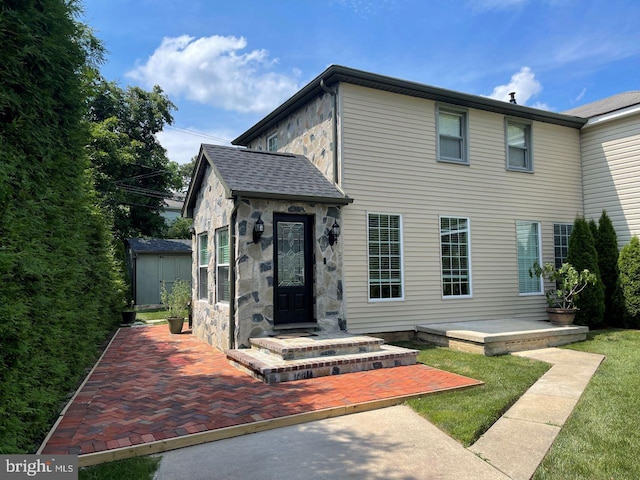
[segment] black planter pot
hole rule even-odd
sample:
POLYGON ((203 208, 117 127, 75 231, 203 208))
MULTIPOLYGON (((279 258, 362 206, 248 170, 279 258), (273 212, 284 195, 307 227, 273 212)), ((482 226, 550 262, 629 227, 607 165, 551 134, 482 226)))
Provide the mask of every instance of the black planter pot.
POLYGON ((122 316, 122 319, 123 323, 127 324, 132 323, 136 320, 136 312, 134 311, 123 311, 121 312, 122 316))

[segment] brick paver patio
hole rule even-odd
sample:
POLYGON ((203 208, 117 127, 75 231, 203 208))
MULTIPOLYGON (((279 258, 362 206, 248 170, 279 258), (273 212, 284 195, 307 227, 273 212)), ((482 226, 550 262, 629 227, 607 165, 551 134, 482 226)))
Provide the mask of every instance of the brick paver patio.
POLYGON ((149 327, 123 328, 117 334, 101 360, 76 396, 42 450, 46 454, 88 454, 281 417, 384 399, 402 397, 476 385, 481 382, 419 364, 415 365, 267 385, 232 367, 222 353, 187 333, 171 336, 166 325, 149 327))

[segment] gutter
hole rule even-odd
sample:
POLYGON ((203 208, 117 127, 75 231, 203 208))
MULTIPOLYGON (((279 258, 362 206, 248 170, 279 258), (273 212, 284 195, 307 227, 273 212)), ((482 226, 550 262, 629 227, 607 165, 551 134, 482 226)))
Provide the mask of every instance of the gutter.
POLYGON ((324 78, 321 78, 319 84, 322 89, 333 97, 333 168, 334 174, 333 176, 334 184, 339 184, 338 163, 338 135, 337 118, 338 112, 337 87, 333 89, 330 88, 325 85, 324 78))
POLYGON ((230 244, 229 259, 229 284, 230 293, 229 310, 229 345, 230 349, 235 349, 235 302, 236 290, 235 283, 236 275, 235 256, 236 234, 236 228, 237 212, 239 205, 240 197, 233 197, 234 205, 231 213, 230 224, 230 231, 229 240, 230 244))
POLYGON ((582 128, 583 130, 600 124, 615 120, 621 119, 635 114, 640 113, 640 105, 633 105, 633 106, 598 116, 590 118, 587 122, 582 128))

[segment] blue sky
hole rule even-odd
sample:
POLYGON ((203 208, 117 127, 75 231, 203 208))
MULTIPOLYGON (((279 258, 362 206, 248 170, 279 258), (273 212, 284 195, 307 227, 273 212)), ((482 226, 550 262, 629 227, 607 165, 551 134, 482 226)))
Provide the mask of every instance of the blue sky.
POLYGON ((230 0, 85 0, 83 21, 92 27, 108 51, 102 73, 107 79, 148 89, 159 84, 177 106, 174 125, 158 135, 172 160, 184 163, 197 154, 200 143, 227 144, 330 65, 337 64, 458 91, 508 100, 508 92, 516 90, 519 103, 558 112, 621 92, 640 89, 640 3, 636 0, 264 0, 260 1, 230 0))

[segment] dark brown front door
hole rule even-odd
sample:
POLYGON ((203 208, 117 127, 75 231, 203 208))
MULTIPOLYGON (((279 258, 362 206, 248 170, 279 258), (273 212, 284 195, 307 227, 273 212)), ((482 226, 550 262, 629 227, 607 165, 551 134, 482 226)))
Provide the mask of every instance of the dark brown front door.
POLYGON ((300 215, 280 214, 274 214, 274 256, 275 272, 274 295, 274 325, 282 325, 313 322, 313 246, 312 217, 300 215))

